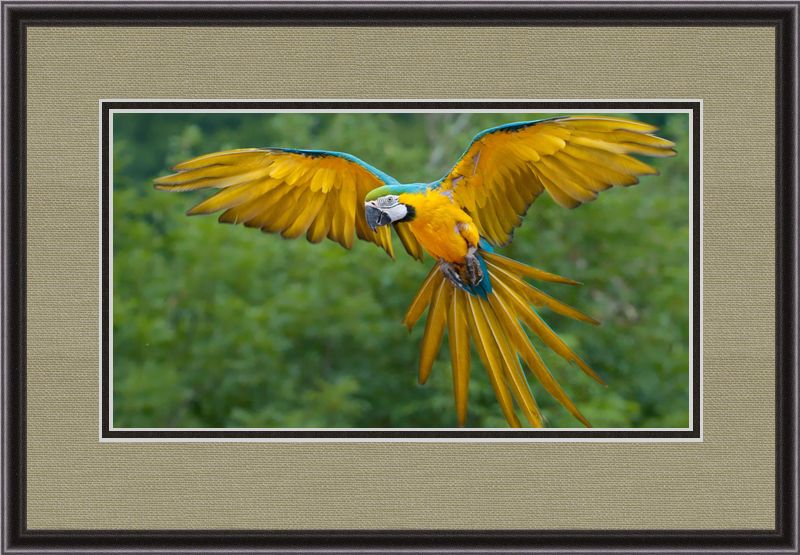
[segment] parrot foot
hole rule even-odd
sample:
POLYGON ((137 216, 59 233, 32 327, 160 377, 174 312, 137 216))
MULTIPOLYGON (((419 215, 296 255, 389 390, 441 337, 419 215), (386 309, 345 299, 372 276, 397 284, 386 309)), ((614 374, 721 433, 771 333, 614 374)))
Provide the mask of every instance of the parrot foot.
POLYGON ((442 259, 439 262, 439 266, 441 271, 446 278, 458 286, 463 288, 463 283, 459 274, 454 264, 448 262, 442 259))
POLYGON ((470 249, 463 264, 456 264, 448 262, 442 259, 439 260, 440 269, 446 278, 462 289, 469 291, 469 289, 478 286, 483 279, 484 275, 479 261, 475 254, 475 249, 470 249))
POLYGON ((465 262, 467 277, 471 286, 478 286, 483 279, 483 272, 479 260, 475 255, 476 249, 472 246, 468 251, 468 252, 465 258, 465 262))

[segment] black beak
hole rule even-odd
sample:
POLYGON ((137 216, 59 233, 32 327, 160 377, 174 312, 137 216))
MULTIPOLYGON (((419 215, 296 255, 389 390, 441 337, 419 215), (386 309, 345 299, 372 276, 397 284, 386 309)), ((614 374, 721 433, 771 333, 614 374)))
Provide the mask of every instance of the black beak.
POLYGON ((365 215, 367 223, 374 232, 377 228, 377 227, 389 224, 392 221, 390 215, 371 205, 365 205, 365 215))

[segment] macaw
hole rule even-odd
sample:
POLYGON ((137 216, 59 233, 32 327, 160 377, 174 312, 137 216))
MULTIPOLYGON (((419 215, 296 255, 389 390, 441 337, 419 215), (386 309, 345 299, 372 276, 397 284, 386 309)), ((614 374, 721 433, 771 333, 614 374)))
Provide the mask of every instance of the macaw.
POLYGON ((576 281, 517 262, 493 250, 509 243, 531 204, 545 191, 560 205, 569 209, 591 201, 609 187, 635 185, 640 176, 657 174, 654 168, 631 155, 666 157, 675 155, 674 143, 653 134, 657 127, 628 119, 584 115, 508 123, 479 132, 449 172, 434 182, 405 184, 349 153, 288 148, 248 148, 211 153, 175 165, 173 174, 156 179, 156 188, 169 191, 219 190, 189 210, 188 215, 209 214, 222 211, 219 221, 281 234, 285 239, 304 236, 314 244, 328 238, 350 250, 355 237, 378 245, 394 258, 390 229, 394 229, 407 253, 421 261, 425 251, 436 261, 407 310, 404 322, 410 331, 427 309, 419 357, 418 380, 425 384, 447 329, 458 426, 466 425, 472 342, 489 378, 502 411, 510 427, 521 427, 515 404, 530 427, 543 427, 543 418, 523 373, 523 363, 554 398, 585 426, 591 426, 547 368, 524 329, 523 325, 548 347, 603 385, 603 381, 545 322, 534 307, 546 307, 559 314, 591 324, 600 323, 529 284, 526 279, 574 285, 576 281))

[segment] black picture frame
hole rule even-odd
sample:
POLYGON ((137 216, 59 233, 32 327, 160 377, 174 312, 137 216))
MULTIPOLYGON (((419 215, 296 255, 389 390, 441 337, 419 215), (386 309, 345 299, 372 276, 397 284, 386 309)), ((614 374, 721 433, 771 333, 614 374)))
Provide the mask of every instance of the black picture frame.
POLYGON ((585 2, 559 3, 316 3, 312 4, 268 3, 53 3, 3 2, 3 11, 2 272, 3 496, 2 547, 7 552, 160 550, 223 551, 254 550, 434 551, 453 550, 507 551, 512 550, 560 552, 580 550, 646 551, 661 550, 703 551, 740 550, 757 552, 797 550, 798 292, 798 29, 800 4, 794 1, 764 4, 708 2, 654 3, 585 2), (775 526, 773 530, 651 530, 629 531, 410 530, 196 531, 168 530, 31 530, 26 527, 26 359, 26 172, 26 30, 31 26, 178 26, 223 25, 370 26, 470 25, 475 26, 628 26, 772 26, 776 36, 776 301, 776 473, 775 526))

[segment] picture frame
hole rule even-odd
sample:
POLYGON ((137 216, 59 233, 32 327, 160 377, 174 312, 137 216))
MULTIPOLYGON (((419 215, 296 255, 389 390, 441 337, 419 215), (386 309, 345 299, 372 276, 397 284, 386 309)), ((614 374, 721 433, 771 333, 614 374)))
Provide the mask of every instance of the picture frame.
MULTIPOLYGON (((229 551, 246 550, 443 551, 566 551, 739 550, 760 552, 797 549, 797 282, 798 2, 717 4, 713 2, 628 4, 624 3, 391 3, 314 4, 254 3, 39 3, 7 2, 3 3, 3 499, 3 549, 9 552, 68 551, 229 551), (517 28, 610 28, 771 29, 774 33, 774 141, 774 223, 774 339, 774 384, 774 423, 774 482, 774 526, 710 528, 706 526, 648 527, 644 526, 559 528, 411 526, 407 524, 366 528, 313 526, 313 519, 293 526, 197 526, 197 519, 181 527, 148 525, 125 528, 125 516, 114 509, 130 501, 112 493, 106 511, 117 519, 110 526, 82 527, 80 514, 60 528, 48 528, 35 512, 60 491, 38 485, 45 464, 36 438, 46 437, 47 410, 68 404, 94 407, 100 385, 95 371, 96 389, 82 392, 66 382, 54 393, 38 399, 33 393, 38 383, 48 383, 40 366, 30 367, 32 345, 57 341, 38 327, 47 304, 37 304, 30 293, 41 283, 43 267, 30 246, 56 227, 33 228, 28 218, 46 199, 29 186, 47 172, 38 163, 58 159, 31 158, 27 149, 41 127, 33 125, 30 109, 39 89, 49 83, 31 75, 38 61, 30 44, 39 29, 82 30, 131 28, 174 29, 240 28, 245 30, 296 27, 311 30, 336 26, 350 29, 517 28)), ((160 457, 167 474, 181 475, 180 458, 205 452, 221 461, 227 444, 162 447, 151 456, 160 457)), ((81 304, 81 290, 65 285, 67 297, 72 293, 77 303, 63 305, 82 317, 81 333, 90 334, 95 316, 81 304)), ((290 446, 278 446, 277 460, 299 469, 302 452, 290 446)), ((60 353, 51 345, 48 360, 73 359, 88 367, 98 361, 71 351, 60 353)), ((394 495, 407 500, 416 495, 401 482, 374 483, 375 491, 396 488, 394 495)), ((96 441, 100 415, 91 431, 74 424, 75 443, 96 441)), ((69 229, 75 251, 91 248, 78 237, 96 232, 89 226, 69 229)), ((98 442, 86 458, 95 457, 101 474, 111 445, 101 449, 98 442)), ((389 523, 393 517, 367 511, 360 516, 367 522, 389 523)), ((348 447, 351 457, 368 456, 371 447, 368 442, 348 447)), ((439 455, 423 446, 410 449, 410 460, 439 455)), ((480 451, 458 450, 440 457, 452 461, 465 454, 481 458, 480 451)), ((724 289, 717 297, 702 299, 713 313, 713 302, 725 305, 724 289)), ((59 52, 63 34, 41 43, 59 52)), ((386 467, 410 481, 409 468, 386 467)), ((118 491, 142 491, 134 479, 118 491)), ((734 408, 718 408, 710 418, 721 418, 734 408)), ((267 454, 263 451, 248 451, 249 462, 267 454)), ((367 506, 377 512, 383 503, 367 499, 367 506)), ((319 493, 296 484, 298 495, 319 493)), ((390 476, 365 467, 367 476, 390 476)), ((458 479, 448 492, 463 492, 458 479)), ((84 186, 97 192, 102 180, 84 186)), ((97 111, 92 92, 85 100, 97 111)), ((716 152, 706 143, 705 158, 716 152)), ((93 157, 99 150, 81 147, 93 157)), ((89 510, 78 503, 75 513, 89 510)), ((64 113, 78 108, 66 103, 64 113)), ((754 346, 766 336, 757 333, 754 346)), ((446 502, 437 511, 447 513, 446 502)), ((65 275, 65 284, 76 277, 65 275)), ((96 120, 88 126, 99 130, 96 120)))

